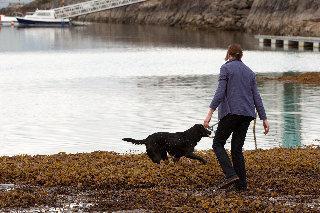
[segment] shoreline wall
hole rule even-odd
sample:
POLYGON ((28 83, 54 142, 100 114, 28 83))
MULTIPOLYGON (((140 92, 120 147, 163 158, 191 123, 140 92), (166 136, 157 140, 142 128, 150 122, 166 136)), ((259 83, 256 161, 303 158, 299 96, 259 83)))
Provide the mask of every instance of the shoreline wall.
MULTIPOLYGON (((148 1, 110 10, 95 13, 84 16, 78 17, 78 20, 105 23, 145 24, 150 25, 162 25, 179 27, 183 28, 198 29, 212 31, 217 29, 243 31, 253 34, 284 35, 309 36, 320 36, 320 0, 221 0, 148 0, 148 1)), ((33 11, 37 8, 42 9, 47 9, 59 7, 59 0, 36 0, 18 9, 18 12, 24 13, 28 11, 33 11)), ((87 0, 65 0, 65 5, 68 5, 87 0)), ((9 8, 0 10, 4 14, 12 14, 13 10, 9 8)))

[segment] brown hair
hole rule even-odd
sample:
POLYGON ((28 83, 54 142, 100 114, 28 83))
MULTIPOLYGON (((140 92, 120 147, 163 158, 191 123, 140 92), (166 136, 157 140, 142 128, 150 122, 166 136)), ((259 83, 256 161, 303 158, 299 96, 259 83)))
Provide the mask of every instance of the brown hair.
POLYGON ((243 51, 240 45, 238 44, 233 44, 229 46, 227 52, 225 59, 226 60, 228 60, 229 56, 231 56, 237 60, 241 60, 241 59, 243 55, 243 51))

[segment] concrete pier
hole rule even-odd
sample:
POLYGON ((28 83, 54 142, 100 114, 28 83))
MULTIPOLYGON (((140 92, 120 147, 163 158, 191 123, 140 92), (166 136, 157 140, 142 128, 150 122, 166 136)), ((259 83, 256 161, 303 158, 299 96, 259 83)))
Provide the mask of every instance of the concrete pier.
POLYGON ((304 47, 309 47, 313 49, 314 51, 319 52, 320 44, 320 37, 309 37, 289 36, 279 36, 261 35, 257 35, 255 36, 259 41, 259 47, 263 47, 267 44, 271 45, 271 49, 275 49, 277 47, 283 47, 284 50, 288 50, 290 46, 291 47, 297 48, 302 51, 306 48, 304 47))

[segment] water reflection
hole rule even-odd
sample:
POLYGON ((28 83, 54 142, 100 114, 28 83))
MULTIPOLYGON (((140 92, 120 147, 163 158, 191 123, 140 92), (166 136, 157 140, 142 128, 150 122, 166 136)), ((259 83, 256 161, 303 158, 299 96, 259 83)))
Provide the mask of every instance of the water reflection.
POLYGON ((217 31, 211 32, 186 30, 177 28, 161 26, 123 25, 108 24, 110 25, 91 25, 86 28, 77 28, 77 33, 81 31, 85 32, 83 35, 105 40, 107 37, 111 41, 121 41, 127 43, 133 43, 145 46, 174 47, 189 47, 212 48, 226 48, 231 43, 240 43, 247 49, 254 49, 256 41, 253 36, 240 32, 235 32, 217 31))
POLYGON ((219 31, 208 33, 210 32, 184 30, 179 28, 152 26, 109 24, 94 24, 84 27, 60 28, 16 28, 12 29, 6 28, 1 31, 0 51, 11 51, 54 50, 86 49, 99 48, 112 48, 122 46, 155 47, 186 47, 190 48, 194 47, 201 48, 225 48, 231 43, 241 43, 245 49, 255 49, 256 41, 254 37, 241 32, 229 32, 219 31), (15 41, 9 46, 5 41, 15 41))
POLYGON ((300 106, 301 96, 301 87, 298 85, 291 84, 285 83, 284 85, 283 96, 283 128, 282 145, 287 148, 296 147, 301 145, 301 110, 300 106))

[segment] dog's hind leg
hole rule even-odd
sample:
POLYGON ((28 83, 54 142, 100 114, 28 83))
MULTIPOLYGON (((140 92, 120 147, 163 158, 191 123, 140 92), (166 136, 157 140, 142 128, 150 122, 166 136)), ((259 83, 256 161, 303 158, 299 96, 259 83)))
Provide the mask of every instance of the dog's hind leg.
POLYGON ((188 153, 190 154, 186 154, 185 157, 192 159, 198 160, 199 161, 203 163, 204 164, 208 163, 207 162, 206 160, 201 157, 196 155, 193 153, 188 153))
POLYGON ((162 150, 161 153, 161 159, 165 161, 166 165, 167 163, 168 165, 169 161, 167 154, 167 151, 166 150, 162 150))
POLYGON ((147 154, 149 157, 153 162, 154 163, 160 164, 161 158, 160 154, 154 152, 153 150, 147 149, 146 152, 147 150, 147 154))

